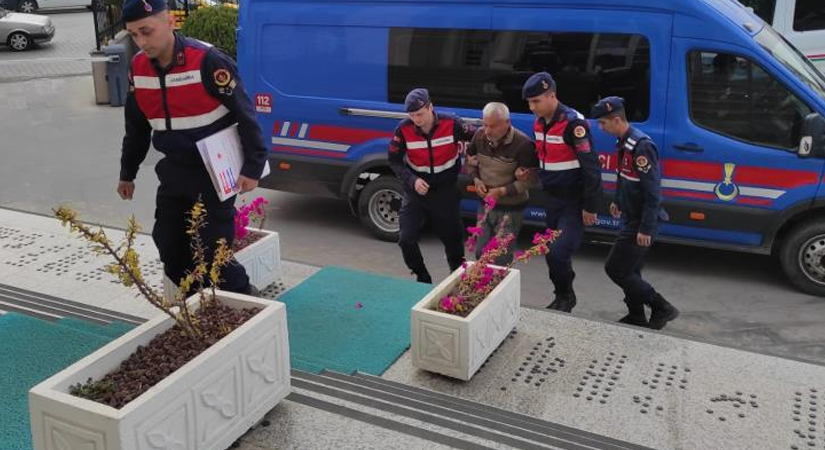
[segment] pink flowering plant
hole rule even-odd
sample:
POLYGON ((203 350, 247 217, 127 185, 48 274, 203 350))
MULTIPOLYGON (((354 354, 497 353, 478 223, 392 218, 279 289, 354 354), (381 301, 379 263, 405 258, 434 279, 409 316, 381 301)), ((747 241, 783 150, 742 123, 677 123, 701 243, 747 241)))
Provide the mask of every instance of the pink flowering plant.
POLYGON ((268 203, 266 199, 262 197, 257 197, 248 204, 243 205, 237 209, 234 220, 235 226, 235 237, 236 241, 242 241, 247 238, 249 234, 248 227, 253 221, 256 222, 258 230, 263 229, 266 216, 264 206, 268 203))
MULTIPOLYGON (((535 256, 546 255, 550 249, 550 245, 556 241, 561 231, 548 229, 544 232, 536 233, 533 238, 533 245, 527 251, 519 250, 514 253, 512 261, 505 267, 494 266, 493 262, 510 251, 510 245, 516 237, 511 233, 504 233, 507 217, 499 225, 496 235, 486 244, 479 259, 473 264, 464 263, 462 267, 464 271, 461 275, 458 283, 449 294, 440 299, 435 308, 437 311, 466 317, 485 299, 506 276, 510 268, 517 263, 525 263, 535 256)), ((495 199, 489 196, 484 199, 484 212, 478 216, 477 226, 467 228, 469 235, 465 245, 471 253, 475 248, 478 238, 483 232, 482 226, 488 214, 495 206, 495 199)))

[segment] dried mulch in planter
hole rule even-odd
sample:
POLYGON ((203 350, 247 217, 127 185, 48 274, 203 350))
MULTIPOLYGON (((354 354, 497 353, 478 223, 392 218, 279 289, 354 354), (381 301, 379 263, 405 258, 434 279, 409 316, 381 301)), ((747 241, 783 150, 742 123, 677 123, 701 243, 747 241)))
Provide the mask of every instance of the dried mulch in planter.
POLYGON ((236 239, 233 244, 233 251, 237 252, 254 243, 266 236, 266 234, 258 231, 248 230, 248 234, 242 239, 236 239))
POLYGON ((117 408, 121 408, 197 356, 259 312, 260 308, 242 309, 234 309, 216 302, 197 311, 196 315, 200 321, 202 338, 193 339, 186 336, 178 325, 158 335, 145 346, 141 346, 121 364, 119 368, 97 381, 88 380, 86 384, 71 386, 70 394, 85 398, 117 408), (225 324, 222 330, 220 324, 225 324))

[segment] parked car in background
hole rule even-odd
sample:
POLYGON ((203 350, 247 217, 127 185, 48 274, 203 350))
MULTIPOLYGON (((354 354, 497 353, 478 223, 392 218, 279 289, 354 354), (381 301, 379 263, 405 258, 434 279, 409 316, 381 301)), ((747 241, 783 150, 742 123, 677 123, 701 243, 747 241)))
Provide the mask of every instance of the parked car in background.
POLYGON ((825 3, 821 0, 739 0, 742 4, 753 9, 756 14, 781 34, 814 63, 821 73, 825 73, 825 3))
POLYGON ((8 10, 0 7, 0 44, 6 45, 16 51, 23 51, 28 49, 37 44, 43 43, 51 41, 55 33, 55 27, 51 19, 47 16, 14 12, 8 10))
POLYGON ((11 11, 16 11, 24 13, 33 13, 37 11, 61 8, 72 8, 85 7, 91 9, 92 0, 0 0, 0 6, 11 11))

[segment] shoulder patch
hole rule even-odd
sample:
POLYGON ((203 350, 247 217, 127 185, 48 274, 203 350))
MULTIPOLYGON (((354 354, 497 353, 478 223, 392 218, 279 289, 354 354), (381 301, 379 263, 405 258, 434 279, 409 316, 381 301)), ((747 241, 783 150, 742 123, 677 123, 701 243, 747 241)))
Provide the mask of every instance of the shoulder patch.
POLYGON ((641 156, 641 155, 636 157, 635 163, 639 170, 645 173, 649 171, 650 167, 650 163, 646 156, 641 156))
POLYGON ((233 81, 231 75, 227 69, 218 69, 214 71, 213 76, 216 85, 220 87, 224 87, 228 85, 233 81))
POLYGON ((580 139, 586 136, 586 130, 584 126, 578 125, 580 126, 576 126, 573 133, 575 137, 580 139))

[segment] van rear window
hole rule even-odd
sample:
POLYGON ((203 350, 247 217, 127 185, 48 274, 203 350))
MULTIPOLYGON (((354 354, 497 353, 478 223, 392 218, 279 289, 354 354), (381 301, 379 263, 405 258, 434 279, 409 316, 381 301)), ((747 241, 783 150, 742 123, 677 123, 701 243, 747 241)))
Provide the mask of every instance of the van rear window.
POLYGON ((388 100, 393 103, 403 103, 406 93, 415 86, 427 87, 437 105, 459 108, 480 109, 489 101, 505 102, 513 112, 531 113, 521 95, 522 84, 533 72, 546 71, 553 75, 558 85, 558 96, 562 102, 586 114, 599 99, 611 95, 623 96, 629 120, 639 122, 647 120, 650 108, 650 57, 649 42, 644 36, 632 34, 580 33, 403 28, 391 28, 390 32, 388 66, 388 100))

